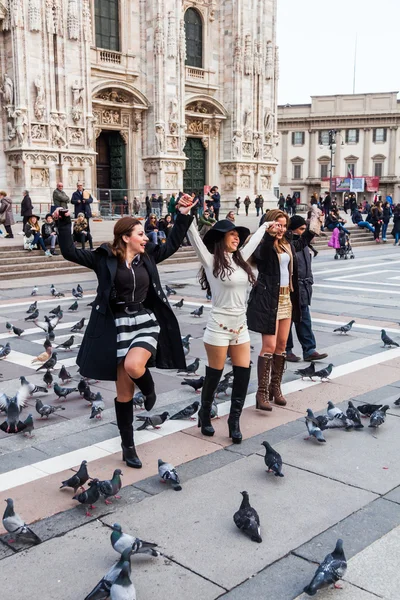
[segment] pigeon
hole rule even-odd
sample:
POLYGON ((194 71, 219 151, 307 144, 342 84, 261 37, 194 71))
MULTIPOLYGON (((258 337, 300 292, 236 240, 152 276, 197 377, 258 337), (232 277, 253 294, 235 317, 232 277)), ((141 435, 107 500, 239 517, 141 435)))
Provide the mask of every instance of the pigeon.
POLYGON ((364 427, 364 426, 361 422, 361 415, 359 411, 354 405, 352 401, 348 401, 348 407, 346 411, 346 415, 348 419, 352 421, 353 424, 355 429, 360 429, 364 427))
POLYGON ((200 363, 200 359, 198 358, 196 358, 194 362, 187 366, 186 369, 179 369, 178 372, 179 373, 183 372, 192 374, 197 375, 196 371, 198 370, 200 363))
POLYGON ((334 551, 330 554, 327 555, 317 569, 313 578, 309 585, 305 587, 303 591, 308 595, 312 596, 316 594, 318 590, 333 584, 335 588, 342 589, 335 583, 344 577, 347 569, 347 564, 343 548, 343 541, 338 538, 334 551))
POLYGON ((243 498, 239 510, 234 514, 233 519, 236 526, 248 536, 249 536, 252 541, 260 543, 262 542, 260 526, 260 520, 257 512, 250 504, 249 499, 249 495, 247 491, 241 492, 243 498))
POLYGON ((50 349, 48 348, 52 349, 52 344, 49 338, 47 337, 46 337, 44 342, 43 345, 46 350, 50 349))
POLYGON ((122 486, 122 482, 121 478, 122 472, 120 469, 116 469, 113 473, 112 479, 108 480, 100 481, 99 484, 100 493, 105 499, 105 504, 113 504, 106 499, 113 497, 120 499, 120 496, 117 495, 122 486))
POLYGON ((366 403, 366 404, 359 405, 357 408, 360 413, 361 413, 363 417, 371 417, 372 414, 376 411, 382 408, 383 405, 379 404, 370 404, 366 403))
POLYGON ((183 337, 181 337, 182 343, 183 344, 188 344, 192 338, 191 334, 189 334, 183 337))
POLYGON ((70 388, 62 387, 57 383, 55 383, 53 388, 55 393, 59 398, 63 398, 66 399, 68 395, 69 395, 79 390, 76 389, 78 388, 70 388))
POLYGON ((38 392, 47 393, 48 393, 48 389, 40 386, 36 386, 35 384, 28 382, 24 376, 20 376, 20 381, 22 386, 26 386, 28 390, 29 394, 29 397, 38 392))
POLYGON ((380 426, 385 422, 386 416, 386 412, 389 408, 389 405, 384 405, 379 409, 374 412, 373 413, 370 418, 370 422, 369 427, 377 429, 380 426))
POLYGON ((331 363, 325 368, 315 372, 314 375, 315 377, 320 378, 321 381, 325 380, 329 380, 329 376, 331 375, 332 371, 334 365, 331 363))
POLYGON ((6 358, 10 353, 11 352, 11 348, 10 343, 7 342, 4 346, 1 346, 0 351, 0 359, 6 358))
POLYGON ((34 312, 24 319, 26 322, 29 321, 33 321, 39 317, 39 310, 35 310, 34 312))
POLYGON ((297 369, 294 373, 301 376, 303 380, 305 376, 309 378, 314 382, 313 377, 315 373, 315 363, 311 362, 309 366, 303 369, 297 369))
POLYGON ((34 429, 33 415, 30 412, 27 417, 23 422, 24 426, 24 436, 30 438, 34 437, 32 433, 34 429))
POLYGON ((46 320, 48 321, 41 322, 36 319, 34 321, 35 325, 44 331, 48 334, 54 333, 53 332, 60 320, 60 316, 54 316, 53 318, 46 320))
POLYGON ((73 326, 70 331, 73 332, 77 332, 81 330, 84 326, 85 322, 85 318, 83 318, 73 326))
POLYGON ((177 294, 176 290, 175 290, 167 285, 164 287, 166 288, 167 296, 168 297, 171 295, 175 295, 177 294))
POLYGON ((218 418, 218 405, 214 399, 212 403, 210 414, 210 417, 211 419, 218 418))
POLYGON ((182 342, 182 345, 185 358, 190 352, 190 342, 182 342))
POLYGON ((87 461, 83 460, 80 466, 78 471, 72 476, 68 480, 62 481, 62 484, 59 489, 62 489, 66 487, 69 487, 73 489, 75 494, 79 488, 84 489, 83 486, 89 479, 89 475, 87 469, 87 461))
POLYGON ((199 401, 195 401, 190 405, 177 412, 177 413, 170 417, 170 420, 193 419, 198 410, 200 405, 199 401))
POLYGON ((50 414, 52 414, 58 410, 65 410, 65 408, 60 406, 49 405, 45 404, 39 399, 37 399, 36 402, 36 411, 40 414, 43 419, 44 415, 48 420, 50 414))
POLYGON ((73 334, 70 338, 61 344, 55 347, 58 348, 62 348, 66 350, 71 350, 71 347, 74 343, 74 337, 73 334))
POLYGON ((203 386, 205 378, 206 377, 202 376, 198 379, 189 379, 185 378, 181 383, 181 385, 185 385, 191 387, 196 393, 200 393, 200 391, 203 386))
POLYGON ((81 285, 79 284, 78 284, 76 289, 78 293, 82 294, 83 296, 83 289, 81 285))
POLYGON ((352 328, 355 322, 355 320, 351 320, 349 323, 343 326, 341 326, 333 330, 333 332, 339 332, 347 335, 347 334, 352 328))
POLYGON ((83 394, 83 398, 87 401, 92 404, 97 400, 103 399, 102 398, 100 392, 95 393, 90 391, 90 387, 89 384, 83 394))
POLYGON ((321 415, 315 416, 314 414, 314 418, 316 422, 316 423, 322 431, 323 431, 329 428, 329 417, 328 419, 327 415, 321 415))
POLYGON ((77 311, 79 307, 78 302, 76 299, 75 302, 67 309, 72 312, 73 312, 77 311))
MULTIPOLYGON (((41 539, 34 533, 30 527, 26 525, 22 518, 14 510, 14 501, 10 498, 5 499, 7 506, 3 515, 2 522, 5 530, 14 537, 28 543, 31 542, 35 545, 41 543, 41 539)), ((8 540, 11 544, 16 541, 15 539, 10 539, 8 540)))
POLYGON ((280 477, 284 477, 284 474, 282 472, 282 459, 280 454, 274 450, 268 442, 265 441, 261 444, 265 447, 266 453, 264 459, 265 464, 268 468, 268 472, 274 471, 275 476, 280 477))
POLYGON ((67 371, 64 365, 63 364, 58 375, 58 378, 62 380, 63 383, 72 379, 72 378, 71 374, 67 371))
POLYGON ((24 333, 24 330, 19 328, 15 326, 13 326, 12 329, 13 333, 19 337, 24 333))
POLYGON ((170 464, 165 462, 161 459, 158 459, 158 472, 161 479, 164 483, 170 481, 174 490, 179 491, 183 489, 180 484, 180 480, 177 472, 175 468, 170 464))
POLYGON ((330 419, 336 418, 340 418, 345 420, 346 418, 342 410, 335 406, 332 401, 328 401, 328 403, 327 414, 330 419))
POLYGON ((136 418, 137 421, 144 422, 137 430, 143 430, 147 429, 147 427, 151 426, 155 429, 159 429, 162 424, 167 420, 169 416, 169 412, 163 412, 162 414, 150 415, 151 416, 139 415, 136 418))
POLYGON ((62 312, 61 307, 59 304, 57 307, 49 311, 49 315, 50 314, 57 316, 62 312))
POLYGON ((143 405, 146 399, 142 392, 140 391, 133 396, 133 403, 135 407, 143 407, 143 405))
POLYGON ((110 600, 136 600, 136 591, 135 587, 130 578, 131 571, 130 562, 124 562, 120 572, 117 578, 111 587, 110 592, 110 600))
POLYGON ((202 304, 200 307, 196 309, 192 312, 190 314, 194 316, 201 317, 203 313, 204 307, 202 304))
POLYGON ((46 384, 48 388, 51 387, 51 386, 53 382, 53 377, 50 370, 47 370, 45 374, 43 376, 43 380, 46 384))
POLYGON ((96 418, 97 419, 101 419, 102 417, 102 412, 103 412, 105 408, 105 404, 103 399, 100 393, 99 394, 100 397, 95 399, 92 403, 91 410, 90 419, 96 418))
POLYGON ((112 527, 113 531, 111 534, 111 543, 114 550, 122 555, 128 548, 135 553, 146 554, 150 554, 153 556, 157 556, 160 554, 154 549, 158 546, 155 543, 147 542, 123 532, 120 524, 114 523, 112 527))
POLYGON ((178 308, 179 308, 179 309, 183 307, 184 299, 182 298, 181 300, 174 304, 173 303, 173 307, 178 308))
POLYGON ((386 333, 386 332, 383 328, 381 331, 381 339, 384 345, 383 344, 383 348, 388 347, 393 347, 391 346, 399 347, 399 344, 391 339, 386 333))
POLYGON ((36 296, 38 291, 38 287, 36 286, 34 286, 31 292, 31 296, 36 296))
POLYGON ((328 401, 327 416, 328 414, 328 423, 326 424, 326 428, 344 428, 348 430, 353 427, 353 422, 349 420, 342 410, 338 408, 330 401, 328 401))
POLYGON ((101 580, 85 598, 85 600, 105 600, 109 597, 112 584, 115 582, 119 575, 125 562, 129 562, 131 557, 132 552, 132 548, 126 548, 121 555, 120 559, 116 562, 101 580))
POLYGON ((323 443, 326 442, 318 422, 315 417, 311 409, 307 409, 307 414, 305 420, 307 428, 309 435, 306 439, 307 440, 313 437, 319 442, 323 443))
POLYGON ((51 346, 45 350, 45 351, 41 353, 36 357, 32 359, 31 364, 33 364, 39 362, 43 363, 48 361, 52 354, 52 346, 51 346))
POLYGON ((51 284, 50 292, 52 296, 57 298, 66 296, 61 292, 58 292, 53 284, 51 284))
POLYGON ((394 404, 395 406, 399 406, 400 404, 400 398, 398 399, 394 402, 394 404))
POLYGON ((48 360, 41 365, 37 370, 36 368, 36 372, 42 369, 50 370, 51 369, 55 368, 55 367, 57 363, 57 354, 58 353, 54 352, 53 353, 48 360))
POLYGON ((26 310, 27 314, 33 314, 37 309, 37 301, 34 301, 29 307, 27 311, 26 310))
POLYGON ((229 380, 229 378, 227 378, 222 381, 218 383, 215 393, 216 398, 217 396, 218 398, 219 394, 224 393, 227 397, 227 391, 229 387, 232 387, 232 385, 229 380))
POLYGON ((18 391, 15 396, 9 397, 4 394, 0 394, 0 410, 3 410, 6 414, 6 421, 2 424, 1 429, 7 433, 17 433, 25 428, 23 423, 20 421, 19 417, 23 407, 25 407, 28 396, 28 392, 25 386, 22 386, 18 391))
POLYGON ((89 392, 90 391, 90 387, 86 380, 87 379, 81 378, 78 384, 77 389, 81 396, 82 397, 84 396, 84 392, 89 388, 89 392))
MULTIPOLYGON (((89 509, 93 509, 95 508, 94 504, 99 500, 100 494, 99 483, 100 483, 98 479, 93 479, 89 484, 89 488, 80 493, 73 496, 73 499, 84 505, 89 505, 89 509)), ((87 509, 86 514, 88 517, 92 516, 87 509)))
POLYGON ((78 298, 82 298, 83 294, 79 292, 74 288, 72 288, 72 294, 74 297, 78 299, 78 298))

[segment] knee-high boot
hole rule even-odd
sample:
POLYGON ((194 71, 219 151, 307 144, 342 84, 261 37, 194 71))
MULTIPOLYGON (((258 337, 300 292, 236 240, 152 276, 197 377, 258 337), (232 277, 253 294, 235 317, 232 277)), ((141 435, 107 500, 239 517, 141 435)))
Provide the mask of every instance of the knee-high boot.
POLYGON ((281 383, 283 375, 285 369, 286 353, 281 354, 274 354, 273 356, 272 371, 270 388, 270 392, 271 400, 275 402, 275 404, 282 406, 286 406, 287 402, 282 393, 281 388, 281 383))
POLYGON ((223 370, 219 370, 206 366, 206 374, 202 389, 201 402, 201 406, 198 415, 198 427, 201 427, 202 434, 208 436, 213 436, 215 432, 211 422, 211 410, 215 392, 221 377, 223 370))
POLYGON ((256 395, 256 409, 267 411, 272 411, 272 407, 270 403, 270 389, 271 375, 273 356, 272 354, 266 354, 258 357, 257 371, 258 373, 258 387, 256 395))
POLYGON ((131 377, 135 384, 143 394, 145 397, 144 406, 147 411, 150 411, 154 406, 156 402, 156 396, 154 382, 150 372, 147 367, 144 373, 140 378, 135 379, 131 377))
POLYGON ((118 402, 117 398, 114 398, 117 424, 121 436, 122 460, 125 461, 126 465, 133 468, 141 468, 142 464, 137 455, 134 442, 133 423, 133 400, 125 403, 123 402, 118 402))
POLYGON ((251 367, 244 368, 246 367, 233 366, 233 371, 234 375, 232 387, 231 406, 230 414, 228 419, 229 433, 229 437, 231 437, 233 443, 239 444, 242 440, 242 435, 240 429, 240 418, 247 393, 251 370, 251 367))

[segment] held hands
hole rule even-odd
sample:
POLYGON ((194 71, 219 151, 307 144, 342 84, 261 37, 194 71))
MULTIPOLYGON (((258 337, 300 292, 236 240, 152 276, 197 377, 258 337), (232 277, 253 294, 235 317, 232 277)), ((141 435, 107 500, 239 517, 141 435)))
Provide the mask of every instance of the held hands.
POLYGON ((58 220, 59 218, 68 217, 70 216, 70 211, 68 210, 62 209, 61 210, 59 206, 52 214, 52 216, 54 220, 58 220))
POLYGON ((192 199, 188 194, 184 194, 179 200, 176 205, 176 207, 180 212, 180 213, 185 215, 189 214, 191 208, 197 204, 199 200, 197 199, 193 204, 192 199))
POLYGON ((273 235, 280 231, 281 227, 282 227, 281 224, 276 221, 272 221, 274 222, 267 222, 265 223, 266 227, 267 230, 270 235, 273 235))

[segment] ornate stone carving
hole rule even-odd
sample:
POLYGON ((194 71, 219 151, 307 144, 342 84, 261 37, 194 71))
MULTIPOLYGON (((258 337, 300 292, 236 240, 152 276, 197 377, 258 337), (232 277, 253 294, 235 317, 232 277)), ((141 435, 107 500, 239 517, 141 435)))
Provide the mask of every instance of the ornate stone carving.
POLYGON ((142 121, 141 114, 142 113, 138 110, 135 110, 133 114, 132 124, 132 128, 134 132, 137 132, 142 121))
POLYGON ((280 67, 279 62, 279 48, 277 45, 275 48, 274 71, 275 81, 276 83, 279 79, 280 71, 279 72, 280 67))
MULTIPOLYGON (((13 104, 14 92, 14 86, 13 82, 6 72, 3 77, 3 84, 1 90, 0 88, 0 93, 3 98, 3 103, 6 109, 13 104)), ((9 115, 9 111, 8 112, 9 115)))
POLYGON ((55 34, 56 32, 56 26, 54 14, 54 4, 53 0, 46 0, 46 26, 47 32, 51 34, 55 34))
POLYGON ((67 145, 67 134, 66 119, 65 115, 59 115, 53 111, 50 116, 50 132, 51 140, 52 144, 61 147, 67 145))
POLYGON ((48 139, 48 134, 47 125, 42 124, 38 123, 32 123, 31 126, 31 139, 34 141, 43 141, 48 139))
POLYGON ((83 98, 82 93, 84 88, 80 86, 78 80, 75 80, 71 87, 72 99, 72 118, 74 123, 78 123, 81 117, 82 113, 83 98))
POLYGON ((250 186, 250 176, 248 175, 243 175, 243 173, 240 177, 240 187, 243 188, 249 188, 250 186))
POLYGON ((117 110, 105 110, 103 111, 102 112, 102 122, 105 124, 112 125, 121 123, 120 122, 120 112, 117 110))
POLYGON ((254 156, 253 155, 253 146, 252 142, 243 142, 242 147, 243 156, 250 157, 254 156))
POLYGON ((76 182, 79 181, 83 181, 84 179, 84 171, 81 169, 69 169, 68 172, 68 183, 69 187, 73 188, 76 186, 76 182))
POLYGON ((13 137, 16 137, 18 144, 21 145, 25 142, 28 129, 28 120, 26 115, 26 111, 21 109, 16 109, 12 115, 13 121, 14 119, 13 130, 14 134, 13 137))
POLYGON ((176 136, 167 136, 167 150, 171 150, 173 151, 178 150, 178 137, 176 136))
POLYGON ((129 127, 130 121, 129 115, 127 114, 122 114, 122 125, 128 127, 129 127))
POLYGON ((83 0, 82 12, 83 28, 83 34, 84 40, 90 44, 92 41, 92 26, 91 15, 90 4, 89 0, 83 0))
POLYGON ((215 110, 213 106, 203 102, 204 101, 198 101, 188 104, 186 110, 189 112, 193 112, 205 114, 214 114, 215 110))
POLYGON ((36 119, 40 121, 43 117, 45 112, 45 93, 43 81, 40 75, 35 79, 34 83, 36 90, 36 96, 34 106, 34 112, 36 119))
POLYGON ((221 121, 217 120, 212 120, 210 128, 210 135, 213 137, 218 137, 220 131, 221 125, 221 121))
POLYGON ((39 152, 28 152, 24 154, 24 158, 26 162, 34 164, 40 163, 46 165, 50 162, 58 163, 58 154, 47 154, 39 152))
POLYGON ((268 160, 272 158, 272 146, 269 144, 267 144, 263 146, 263 159, 268 160))
POLYGON ((156 23, 154 33, 154 53, 157 55, 164 55, 164 32, 162 15, 158 14, 156 19, 156 23))
POLYGON ((49 187, 50 183, 49 172, 49 168, 31 168, 31 183, 32 187, 49 187))
POLYGON ((265 70, 266 78, 267 80, 271 80, 273 78, 274 72, 273 52, 272 41, 268 40, 266 44, 266 59, 265 70))
POLYGON ((209 124, 201 120, 189 119, 188 121, 188 125, 187 129, 190 134, 200 134, 205 133, 209 134, 209 124))
POLYGON ((122 139, 123 139, 125 145, 127 145, 129 140, 129 131, 125 130, 120 130, 120 134, 122 139))
POLYGON ((274 128, 274 116, 269 108, 265 111, 264 119, 265 141, 265 142, 270 143, 271 141, 274 128))
POLYGON ((261 152, 261 134, 257 132, 255 132, 253 136, 253 154, 254 158, 260 158, 261 152))
POLYGON ((89 147, 92 146, 93 142, 94 134, 94 128, 95 118, 90 116, 87 119, 86 134, 87 144, 89 147))
POLYGON ((17 28, 23 28, 24 26, 23 13, 23 9, 22 0, 13 0, 13 2, 9 2, 9 9, 11 13, 11 23, 12 27, 17 28))
POLYGON ((83 145, 84 143, 84 130, 80 128, 76 128, 70 127, 69 130, 69 142, 74 145, 83 145))
POLYGON ((251 35, 247 34, 245 37, 244 61, 244 71, 245 75, 251 75, 253 71, 253 45, 251 35))
POLYGON ((68 32, 68 36, 70 40, 79 40, 79 16, 78 5, 77 0, 68 0, 67 26, 68 32))
POLYGON ((235 38, 234 55, 234 70, 237 72, 242 73, 243 69, 243 58, 242 43, 242 39, 241 37, 238 33, 235 38))
POLYGON ((168 12, 168 28, 167 51, 167 57, 174 59, 176 56, 177 49, 176 30, 176 24, 175 15, 173 11, 168 12))
POLYGON ((172 190, 176 190, 178 186, 178 174, 176 173, 167 173, 165 177, 165 181, 167 189, 172 190))
POLYGON ((164 125, 160 123, 156 123, 155 130, 156 144, 156 148, 157 152, 162 153, 165 151, 165 132, 164 125))
POLYGON ((203 137, 201 140, 203 147, 207 150, 209 146, 209 138, 207 137, 203 137))
POLYGON ((98 127, 95 127, 94 131, 95 137, 96 140, 100 135, 102 131, 102 129, 98 127))
POLYGON ((240 157, 241 155, 241 150, 242 140, 241 142, 242 132, 240 131, 234 131, 234 135, 232 141, 232 150, 233 158, 236 159, 240 157))
POLYGON ((126 92, 112 88, 109 88, 102 90, 96 94, 95 99, 99 99, 105 101, 121 104, 133 104, 135 100, 132 95, 126 92))
POLYGON ((177 122, 179 117, 178 110, 178 99, 175 95, 171 100, 170 104, 170 108, 169 121, 172 122, 177 122))
POLYGON ((184 21, 185 20, 181 19, 180 24, 179 45, 179 54, 181 63, 184 65, 186 60, 186 43, 185 26, 184 21))
POLYGON ((42 26, 41 19, 41 4, 40 0, 29 0, 28 9, 28 18, 29 30, 33 32, 37 32, 41 31, 42 26))
POLYGON ((272 186, 272 180, 271 176, 267 175, 267 176, 264 175, 260 177, 260 181, 261 189, 266 190, 271 190, 272 186))
POLYGON ((54 25, 55 29, 54 33, 58 34, 62 37, 64 33, 63 27, 64 23, 63 16, 63 4, 64 0, 53 0, 54 25))
POLYGON ((255 75, 261 75, 263 71, 263 61, 262 50, 262 46, 260 41, 258 41, 255 46, 254 59, 254 71, 255 75))

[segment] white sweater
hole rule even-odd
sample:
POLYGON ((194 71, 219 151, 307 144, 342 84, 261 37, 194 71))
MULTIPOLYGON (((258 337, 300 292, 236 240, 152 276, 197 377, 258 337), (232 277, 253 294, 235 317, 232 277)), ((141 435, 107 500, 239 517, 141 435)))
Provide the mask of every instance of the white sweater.
MULTIPOLYGON (((210 253, 200 237, 196 227, 193 222, 188 231, 188 235, 193 248, 205 270, 212 294, 212 310, 214 313, 225 314, 236 316, 245 313, 246 307, 247 294, 249 287, 248 275, 244 270, 236 265, 232 260, 232 256, 229 252, 228 258, 233 269, 231 275, 223 280, 219 277, 214 277, 213 272, 214 255, 210 253)), ((243 259, 247 261, 253 253, 261 241, 266 230, 266 223, 264 223, 251 237, 247 244, 240 251, 243 259)))

